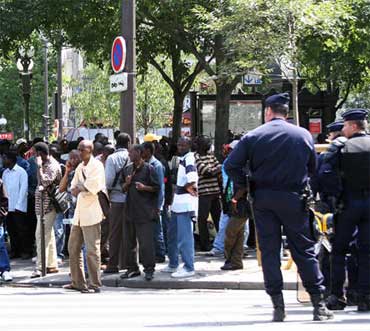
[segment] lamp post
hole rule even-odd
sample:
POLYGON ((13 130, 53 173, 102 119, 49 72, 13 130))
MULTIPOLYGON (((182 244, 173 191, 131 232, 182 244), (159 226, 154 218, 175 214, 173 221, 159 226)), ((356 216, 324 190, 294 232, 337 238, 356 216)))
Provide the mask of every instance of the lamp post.
POLYGON ((34 55, 34 50, 33 45, 26 50, 22 45, 18 51, 19 57, 17 61, 17 69, 19 70, 22 83, 22 88, 24 103, 24 135, 26 140, 29 141, 30 139, 30 127, 29 108, 31 89, 31 85, 32 71, 34 64, 32 58, 34 55))
POLYGON ((7 121, 3 114, 2 114, 0 118, 0 130, 1 132, 5 132, 6 131, 5 129, 7 122, 7 121))

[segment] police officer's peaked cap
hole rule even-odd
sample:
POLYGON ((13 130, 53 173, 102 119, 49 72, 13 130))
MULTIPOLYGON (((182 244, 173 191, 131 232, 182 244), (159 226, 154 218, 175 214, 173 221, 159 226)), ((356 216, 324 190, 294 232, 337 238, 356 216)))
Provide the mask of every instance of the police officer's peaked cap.
POLYGON ((288 93, 282 93, 280 94, 276 94, 271 96, 266 99, 265 104, 266 107, 276 104, 289 105, 290 99, 290 97, 288 93))
POLYGON ((365 120, 368 114, 368 110, 364 109, 357 108, 355 109, 350 109, 341 115, 343 116, 344 121, 352 121, 361 120, 365 120))
POLYGON ((331 123, 328 125, 326 127, 328 131, 328 132, 332 132, 341 131, 344 125, 344 121, 340 120, 341 121, 338 121, 331 123))

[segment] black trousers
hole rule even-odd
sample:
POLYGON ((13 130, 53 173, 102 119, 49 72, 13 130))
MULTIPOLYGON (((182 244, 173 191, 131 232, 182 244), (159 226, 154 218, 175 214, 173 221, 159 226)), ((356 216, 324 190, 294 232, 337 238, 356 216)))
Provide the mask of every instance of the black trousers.
POLYGON ((309 216, 304 207, 299 195, 297 193, 267 190, 257 190, 255 193, 254 208, 257 234, 262 257, 262 264, 265 286, 267 293, 272 296, 280 294, 283 289, 283 280, 281 270, 280 252, 282 240, 281 238, 282 234, 281 230, 282 226, 287 237, 288 243, 293 259, 296 264, 304 286, 310 295, 317 294, 322 294, 325 290, 323 283, 324 279, 319 267, 319 263, 315 253, 315 242, 311 234, 309 220, 309 216))
POLYGON ((28 195, 27 214, 26 218, 29 226, 29 235, 31 239, 32 252, 34 256, 35 254, 36 256, 36 243, 35 236, 37 224, 37 218, 35 212, 35 196, 29 192, 28 195))
POLYGON ((139 270, 137 259, 137 245, 139 245, 139 257, 140 261, 144 267, 144 272, 154 272, 155 268, 155 249, 153 232, 154 230, 154 222, 150 221, 143 223, 139 223, 126 221, 122 224, 124 224, 123 239, 125 243, 125 248, 127 249, 126 260, 126 265, 128 270, 132 271, 139 270))
POLYGON ((125 204, 123 203, 112 202, 110 207, 109 224, 109 259, 108 268, 115 269, 124 269, 126 268, 124 256, 125 253, 122 239, 123 235, 124 212, 124 208, 125 204))
POLYGON ((199 197, 198 221, 200 244, 200 249, 203 251, 207 251, 211 249, 211 244, 209 238, 209 234, 207 222, 209 214, 211 214, 213 222, 218 232, 219 226, 219 222, 221 211, 221 205, 219 195, 205 195, 199 197))
POLYGON ((100 244, 101 256, 101 263, 103 264, 107 264, 109 259, 109 236, 110 220, 109 218, 105 218, 101 223, 101 240, 100 244))
POLYGON ((11 253, 14 257, 18 257, 24 254, 28 255, 32 255, 33 245, 33 238, 31 232, 32 227, 30 222, 26 218, 26 213, 21 213, 9 212, 7 216, 6 223, 7 230, 9 234, 11 245, 11 253))

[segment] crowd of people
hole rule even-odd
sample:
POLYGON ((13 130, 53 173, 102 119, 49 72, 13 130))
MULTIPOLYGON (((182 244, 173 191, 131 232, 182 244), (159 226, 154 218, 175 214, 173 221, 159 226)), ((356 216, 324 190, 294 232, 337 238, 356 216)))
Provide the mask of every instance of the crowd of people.
POLYGON ((155 264, 168 262, 162 272, 169 272, 174 279, 195 276, 194 257, 196 248, 210 256, 225 256, 225 262, 221 270, 242 270, 246 246, 255 246, 254 225, 257 231, 266 291, 271 297, 274 308, 273 321, 282 321, 286 318, 282 293, 283 283, 280 267, 282 228, 287 238, 288 247, 314 307, 314 320, 332 319, 331 310, 344 309, 345 305, 356 304, 359 311, 370 311, 370 210, 370 139, 365 132, 367 111, 356 109, 343 114, 343 121, 328 126, 330 143, 329 150, 320 155, 316 167, 316 153, 312 137, 307 130, 292 125, 285 120, 288 114, 289 96, 283 93, 266 99, 265 124, 240 138, 235 136, 223 146, 222 160, 214 156, 211 138, 206 136, 182 137, 175 143, 165 137, 147 134, 142 144, 134 144, 128 134, 116 132, 114 145, 101 134, 97 134, 94 141, 80 139, 70 142, 63 140, 49 144, 37 138, 31 144, 21 138, 13 145, 6 141, 0 141, 0 165, 2 173, 0 208, 0 273, 4 281, 11 281, 9 258, 34 259, 35 269, 30 277, 40 277, 42 268, 41 221, 45 226, 45 256, 47 273, 58 273, 58 263, 69 257, 71 283, 64 288, 84 293, 101 292, 101 272, 108 274, 120 273, 121 279, 141 276, 140 262, 146 280, 151 281, 155 275, 155 264), (312 233, 309 208, 304 194, 309 182, 324 212, 335 214, 336 234, 330 239, 331 249, 318 256, 315 239, 312 233), (5 228, 10 240, 10 253, 8 257, 4 242, 5 228), (347 294, 344 288, 346 268, 351 280, 347 294), (214 239, 210 233, 211 223, 217 231, 214 239), (354 268, 345 267, 351 255, 354 268), (253 195, 253 209, 247 197, 253 195), (356 277, 350 277, 352 268, 356 273, 356 277))

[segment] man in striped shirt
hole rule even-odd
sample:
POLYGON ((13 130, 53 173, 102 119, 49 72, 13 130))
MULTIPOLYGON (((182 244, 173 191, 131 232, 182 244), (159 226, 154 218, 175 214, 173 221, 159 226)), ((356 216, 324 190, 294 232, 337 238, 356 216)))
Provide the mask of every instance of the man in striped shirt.
POLYGON ((177 175, 176 190, 171 210, 172 211, 171 219, 168 225, 168 247, 169 265, 163 271, 172 273, 170 277, 179 278, 190 277, 194 275, 194 250, 193 221, 196 216, 198 209, 197 184, 198 180, 198 176, 195 164, 194 154, 190 152, 191 140, 187 137, 181 137, 177 144, 178 153, 180 157, 180 161, 177 175), (184 263, 181 269, 177 269, 179 264, 178 257, 179 252, 184 263))
POLYGON ((196 148, 197 152, 195 154, 196 165, 199 176, 198 190, 199 198, 199 213, 198 222, 200 242, 200 249, 203 251, 210 251, 212 247, 209 238, 209 234, 207 222, 210 212, 217 231, 221 212, 220 191, 220 185, 218 179, 221 174, 222 166, 210 151, 211 145, 211 141, 209 137, 205 136, 199 136, 196 142, 196 148))

